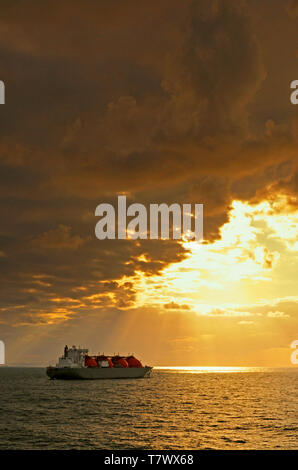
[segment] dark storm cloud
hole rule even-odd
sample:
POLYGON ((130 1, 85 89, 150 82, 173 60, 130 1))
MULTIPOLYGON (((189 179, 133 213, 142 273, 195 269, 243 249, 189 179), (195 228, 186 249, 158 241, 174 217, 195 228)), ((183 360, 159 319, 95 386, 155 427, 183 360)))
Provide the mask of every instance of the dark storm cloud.
POLYGON ((134 295, 133 285, 128 282, 121 285, 112 280, 127 276, 132 276, 136 270, 145 272, 147 275, 156 274, 166 266, 169 261, 178 261, 184 257, 184 250, 173 242, 143 241, 137 245, 132 241, 104 241, 99 245, 98 240, 90 239, 83 239, 79 235, 72 234, 69 227, 61 226, 55 230, 51 230, 38 237, 21 240, 16 237, 1 237, 2 256, 0 258, 0 286, 2 306, 9 309, 15 305, 19 307, 16 313, 36 314, 36 322, 40 315, 47 312, 53 314, 59 308, 67 308, 71 310, 79 306, 92 308, 109 305, 128 306, 134 295), (139 260, 141 254, 145 255, 146 262, 139 260), (115 298, 105 297, 111 293, 115 298))
POLYGON ((144 19, 150 3, 136 7, 136 2, 129 2, 128 11, 135 12, 131 17, 118 2, 114 4, 87 2, 79 16, 80 2, 73 2, 68 15, 65 5, 57 7, 56 13, 49 5, 47 14, 31 3, 27 15, 11 13, 10 7, 4 14, 3 22, 7 21, 17 37, 21 34, 25 37, 22 43, 2 47, 1 61, 10 84, 11 110, 5 118, 3 130, 6 134, 2 154, 5 161, 35 166, 42 164, 55 190, 60 186, 71 194, 98 195, 98 186, 107 191, 145 189, 150 185, 171 185, 188 180, 193 174, 246 173, 252 171, 255 165, 264 167, 270 158, 284 159, 282 148, 291 149, 285 143, 292 138, 290 130, 273 128, 270 137, 263 136, 264 128, 252 138, 249 130, 247 105, 261 85, 265 76, 258 45, 247 14, 247 7, 238 2, 186 2, 182 8, 181 3, 164 1, 161 7, 152 7, 150 20, 144 19), (54 30, 57 21, 61 28, 54 30))
POLYGON ((168 264, 183 258, 185 252, 179 244, 170 242, 142 242, 100 241, 94 239, 94 209, 99 202, 114 202, 116 192, 127 191, 136 202, 197 202, 205 204, 204 235, 209 240, 216 238, 220 227, 227 219, 227 211, 233 198, 254 199, 284 188, 290 194, 297 194, 296 159, 297 130, 288 96, 290 81, 296 77, 286 75, 286 62, 293 71, 296 31, 295 2, 289 2, 287 10, 281 2, 253 2, 216 0, 141 2, 135 0, 42 2, 27 0, 23 2, 1 2, 0 77, 6 83, 6 105, 0 109, 1 211, 2 228, 0 268, 2 306, 7 309, 5 318, 26 315, 26 321, 33 321, 40 312, 51 313, 58 308, 54 299, 59 297, 61 316, 65 308, 74 313, 96 304, 98 308, 129 306, 134 297, 133 285, 120 286, 115 280, 140 270, 150 275, 158 272, 168 264), (275 49, 262 34, 274 35, 277 19, 284 24, 283 35, 278 40, 287 48, 282 72, 275 63, 275 49), (275 87, 278 77, 282 77, 282 91, 275 87), (98 299, 86 298, 100 293, 98 299), (148 261, 140 261, 143 253, 148 261))
POLYGON ((298 1, 296 0, 290 0, 287 4, 286 9, 290 17, 297 18, 298 16, 298 1))

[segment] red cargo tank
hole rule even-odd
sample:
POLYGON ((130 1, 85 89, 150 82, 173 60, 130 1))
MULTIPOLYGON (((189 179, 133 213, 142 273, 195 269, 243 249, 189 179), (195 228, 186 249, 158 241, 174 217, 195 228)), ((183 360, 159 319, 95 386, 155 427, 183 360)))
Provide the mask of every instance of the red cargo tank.
POLYGON ((85 366, 90 367, 98 367, 97 361, 92 357, 88 356, 85 356, 85 366))
POLYGON ((126 360, 124 358, 120 358, 118 361, 118 363, 121 367, 128 368, 128 364, 126 360))
POLYGON ((110 369, 112 367, 114 367, 114 365, 111 358, 109 356, 107 359, 110 369))
POLYGON ((101 356, 97 356, 97 359, 98 363, 104 361, 108 362, 110 368, 114 366, 111 358, 107 356, 103 355, 99 355, 101 356))
POLYGON ((136 358, 133 356, 129 356, 126 360, 128 364, 129 367, 134 367, 138 368, 143 367, 141 362, 136 358))

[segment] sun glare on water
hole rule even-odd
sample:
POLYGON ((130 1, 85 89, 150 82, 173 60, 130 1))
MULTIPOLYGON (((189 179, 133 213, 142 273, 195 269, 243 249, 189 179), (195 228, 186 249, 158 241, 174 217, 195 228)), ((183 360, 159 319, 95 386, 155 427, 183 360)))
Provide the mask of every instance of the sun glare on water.
POLYGON ((260 367, 229 367, 203 366, 198 367, 196 366, 157 366, 153 369, 175 372, 192 373, 192 374, 201 373, 225 373, 248 372, 261 372, 267 370, 267 369, 260 367))

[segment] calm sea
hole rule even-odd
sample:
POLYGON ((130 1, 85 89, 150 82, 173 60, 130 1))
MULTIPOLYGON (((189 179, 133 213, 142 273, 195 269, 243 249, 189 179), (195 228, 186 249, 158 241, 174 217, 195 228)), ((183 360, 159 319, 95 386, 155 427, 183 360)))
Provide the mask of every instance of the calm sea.
POLYGON ((154 370, 151 377, 142 379, 85 381, 50 381, 42 368, 1 368, 0 369, 0 449, 211 449, 298 449, 297 431, 298 399, 297 389, 298 369, 284 370, 255 369, 218 371, 165 369, 154 370))

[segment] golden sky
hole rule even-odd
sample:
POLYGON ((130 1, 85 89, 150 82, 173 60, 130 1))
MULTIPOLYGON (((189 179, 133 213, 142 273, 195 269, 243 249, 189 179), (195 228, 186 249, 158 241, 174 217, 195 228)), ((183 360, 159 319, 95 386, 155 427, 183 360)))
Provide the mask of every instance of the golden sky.
POLYGON ((162 0, 158 2, 129 0, 81 0, 45 2, 12 0, 1 4, 0 70, 6 86, 6 104, 0 108, 0 209, 1 213, 0 246, 0 339, 5 341, 8 363, 43 364, 55 359, 66 343, 89 347, 93 351, 134 353, 148 363, 159 365, 232 366, 290 366, 291 342, 298 338, 297 317, 298 129, 297 108, 290 103, 290 83, 297 78, 297 45, 298 0, 229 0, 162 0), (204 203, 204 243, 170 240, 97 240, 94 233, 96 206, 102 202, 116 204, 117 194, 126 194, 129 203, 204 203))

